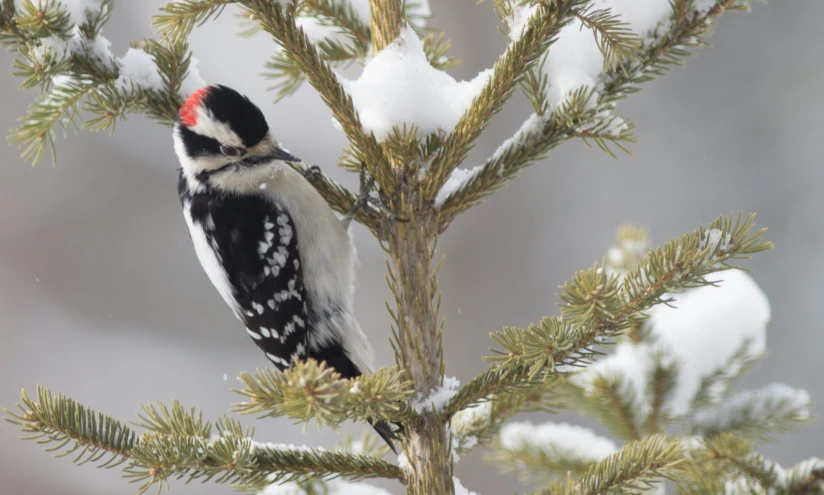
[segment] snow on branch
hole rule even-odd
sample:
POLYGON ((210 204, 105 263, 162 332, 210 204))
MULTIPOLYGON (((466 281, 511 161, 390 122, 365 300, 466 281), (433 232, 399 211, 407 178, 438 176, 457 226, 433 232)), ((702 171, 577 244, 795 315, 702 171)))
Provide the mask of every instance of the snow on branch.
POLYGON ((401 35, 368 62, 359 78, 351 81, 341 78, 341 83, 350 95, 366 132, 372 132, 379 141, 383 141, 390 133, 393 127, 406 123, 413 125, 419 134, 426 135, 437 131, 444 132, 452 131, 462 114, 467 111, 489 77, 492 71, 484 71, 470 81, 457 81, 445 72, 432 67, 423 49, 423 44, 411 27, 406 25, 401 31, 401 35))
POLYGON ((548 480, 554 477, 564 475, 568 472, 579 475, 587 471, 591 463, 597 462, 619 450, 616 444, 610 440, 597 435, 589 429, 564 423, 544 423, 536 426, 528 422, 513 422, 505 425, 501 430, 496 448, 487 457, 504 471, 516 473, 525 480, 548 480))
POLYGON ((185 92, 205 84, 196 71, 196 65, 185 41, 162 43, 152 40, 144 40, 128 50, 123 58, 116 58, 111 51, 111 44, 102 34, 103 25, 108 21, 114 0, 82 0, 67 2, 33 2, 26 0, 17 9, 12 2, 3 2, 0 29, 6 36, 3 41, 16 47, 18 55, 13 64, 24 81, 24 87, 40 86, 44 92, 39 101, 33 104, 20 127, 12 131, 11 140, 22 148, 24 158, 36 163, 50 147, 55 161, 54 140, 56 127, 77 127, 76 118, 87 113, 83 126, 96 130, 113 129, 117 120, 132 112, 142 113, 165 123, 173 122, 185 92))
POLYGON ((566 495, 570 493, 585 495, 594 495, 608 493, 637 493, 642 492, 670 479, 681 471, 681 466, 684 462, 683 448, 678 441, 668 440, 664 435, 652 435, 641 440, 629 443, 619 451, 590 466, 588 470, 576 479, 568 478, 566 482, 554 481, 547 487, 535 493, 546 495, 566 495))
POLYGON ((637 268, 622 277, 608 276, 605 269, 597 264, 578 273, 561 287, 561 317, 546 317, 537 325, 530 325, 527 329, 507 328, 491 336, 501 349, 493 349, 496 355, 485 359, 494 363, 490 369, 461 388, 446 407, 445 414, 451 415, 491 394, 533 381, 589 363, 597 355, 594 346, 610 344, 613 338, 645 320, 647 311, 670 301, 669 293, 678 293, 690 288, 711 285, 715 282, 706 278, 714 273, 734 268, 731 262, 771 248, 773 243, 761 241, 764 229, 754 229, 754 215, 732 217, 720 217, 711 223, 708 230, 719 229, 723 238, 730 236, 729 243, 712 245, 705 242, 705 229, 701 227, 648 253, 637 268))
MULTIPOLYGON (((587 21, 577 18, 563 27, 546 55, 526 79, 525 91, 535 107, 535 113, 527 119, 517 132, 480 166, 481 170, 448 195, 439 208, 443 224, 447 225, 457 214, 475 205, 566 140, 577 137, 592 141, 601 149, 612 154, 611 146, 623 148, 623 144, 635 140, 631 133, 634 125, 612 114, 616 103, 626 95, 637 91, 639 85, 665 73, 671 68, 682 64, 682 59, 692 54, 686 48, 704 46, 703 38, 709 34, 715 21, 723 12, 745 6, 747 1, 731 0, 703 1, 697 4, 689 0, 654 3, 636 1, 619 2, 599 0, 592 3, 593 12, 601 12, 597 17, 610 23, 619 19, 626 24, 617 25, 621 33, 629 25, 633 33, 623 54, 633 53, 641 40, 639 55, 623 59, 614 67, 610 62, 609 53, 606 61, 602 49, 607 38, 592 29, 595 19, 587 21)), ((501 17, 515 43, 523 35, 522 26, 536 15, 536 8, 514 0, 496 2, 501 17)))
POLYGON ((716 405, 698 409, 692 416, 690 430, 693 435, 710 436, 723 432, 730 432, 741 436, 763 440, 769 440, 777 433, 788 431, 810 420, 811 410, 811 398, 807 391, 775 383, 759 389, 742 391, 720 402, 716 405))

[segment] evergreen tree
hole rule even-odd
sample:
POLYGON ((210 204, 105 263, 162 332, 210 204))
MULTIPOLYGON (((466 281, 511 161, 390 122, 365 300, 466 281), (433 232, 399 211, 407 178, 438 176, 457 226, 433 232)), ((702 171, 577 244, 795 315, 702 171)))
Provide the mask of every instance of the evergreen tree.
MULTIPOLYGON (((723 12, 749 9, 748 0, 675 0, 665 3, 570 0, 497 0, 491 3, 511 41, 492 69, 460 84, 442 71, 456 64, 444 34, 427 27, 428 6, 393 0, 181 0, 167 4, 152 21, 158 37, 136 41, 123 57, 114 57, 101 33, 114 7, 113 0, 1 0, 0 41, 18 53, 12 65, 24 88, 39 87, 42 93, 10 137, 33 163, 52 151, 57 126, 110 130, 128 114, 142 114, 171 126, 184 97, 202 83, 186 41, 192 30, 233 5, 248 22, 247 34, 266 33, 277 47, 266 67, 279 97, 287 97, 306 81, 321 95, 350 142, 339 165, 355 173, 363 162, 386 208, 365 207, 356 217, 388 252, 387 277, 394 299, 389 306, 396 366, 346 381, 323 363, 308 361, 283 372, 267 369, 240 375, 242 400, 233 411, 262 417, 284 417, 334 428, 346 421, 372 418, 406 425, 399 462, 384 461, 387 449, 370 437, 332 449, 304 448, 255 441, 252 430, 228 415, 212 422, 177 402, 144 406, 136 428, 42 386, 5 417, 28 435, 78 463, 119 468, 142 492, 177 479, 230 483, 245 490, 272 493, 383 493, 360 480, 367 478, 396 478, 410 494, 469 493, 452 474, 455 461, 480 446, 487 446, 489 460, 536 483, 539 494, 659 493, 668 482, 677 493, 756 493, 799 494, 824 492, 824 462, 814 458, 787 469, 761 457, 750 443, 797 427, 810 419, 810 398, 807 392, 776 383, 754 391, 735 391, 733 382, 762 355, 769 309, 761 291, 734 263, 771 247, 750 215, 724 216, 651 250, 645 230, 625 225, 602 261, 573 275, 559 293, 560 312, 526 328, 509 327, 492 334, 493 347, 488 369, 463 386, 445 375, 435 248, 438 237, 459 214, 476 205, 562 142, 578 137, 611 154, 633 141, 632 124, 614 113, 617 102, 675 66, 700 46, 723 12), (471 169, 459 168, 491 118, 519 88, 528 97, 535 113, 483 163, 471 169), (596 417, 622 445, 580 427, 554 423, 537 425, 509 421, 519 412, 562 408, 596 417), (333 69, 356 62, 365 66, 358 80, 344 80, 333 69), (699 345, 714 345, 714 359, 694 360, 699 345)), ((308 177, 332 207, 343 214, 353 206, 357 195, 320 173, 308 177)))

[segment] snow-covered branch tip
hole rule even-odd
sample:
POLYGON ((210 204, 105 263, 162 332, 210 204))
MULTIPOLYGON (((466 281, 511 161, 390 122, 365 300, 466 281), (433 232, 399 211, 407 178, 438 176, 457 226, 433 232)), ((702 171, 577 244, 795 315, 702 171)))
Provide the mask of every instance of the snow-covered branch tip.
MULTIPOLYGON (((644 2, 625 2, 610 5, 608 10, 585 10, 618 30, 615 35, 626 34, 627 43, 618 51, 605 44, 609 36, 599 35, 592 18, 577 18, 565 25, 547 54, 526 78, 522 86, 536 110, 483 164, 470 168, 471 174, 454 166, 448 170, 461 176, 445 178, 438 182, 448 188, 440 190, 438 210, 442 224, 446 226, 460 213, 479 203, 566 140, 576 138, 592 141, 597 147, 614 156, 613 147, 626 151, 625 145, 634 141, 633 124, 613 113, 618 101, 639 90, 640 85, 666 73, 693 53, 688 50, 708 45, 702 40, 709 35, 718 17, 728 10, 739 10, 749 2, 733 0, 702 1, 679 0, 651 6, 644 2)), ((502 1, 495 4, 512 40, 517 40, 538 9, 528 2, 502 1)))
POLYGON ((706 278, 709 274, 737 267, 730 262, 771 248, 773 243, 762 241, 763 229, 754 229, 754 215, 735 217, 731 215, 714 220, 707 229, 701 227, 648 253, 637 268, 621 277, 610 275, 601 263, 579 272, 561 287, 561 317, 545 317, 538 325, 530 325, 527 329, 507 328, 490 336, 502 349, 493 349, 496 355, 485 359, 495 364, 490 369, 460 389, 445 408, 446 414, 450 415, 492 394, 558 373, 568 372, 588 364, 598 353, 593 346, 611 344, 613 338, 646 319, 646 310, 670 301, 666 296, 690 288, 716 284, 706 278))

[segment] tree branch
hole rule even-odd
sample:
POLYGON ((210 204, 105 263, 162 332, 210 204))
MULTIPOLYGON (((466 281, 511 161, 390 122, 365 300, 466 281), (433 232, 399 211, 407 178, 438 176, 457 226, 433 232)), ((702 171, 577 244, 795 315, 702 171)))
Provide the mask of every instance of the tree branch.
MULTIPOLYGON (((600 94, 584 98, 586 105, 569 105, 556 109, 548 116, 533 114, 512 137, 503 143, 494 154, 481 165, 479 172, 449 196, 440 209, 442 226, 446 226, 460 213, 479 203, 507 182, 513 179, 524 169, 544 157, 555 147, 572 137, 596 137, 590 134, 594 128, 605 127, 608 132, 596 133, 600 139, 611 140, 616 145, 633 139, 629 132, 632 126, 623 128, 622 122, 611 116, 609 122, 603 122, 603 118, 624 95, 638 91, 638 85, 665 74, 671 67, 683 64, 682 58, 692 55, 683 46, 703 47, 702 37, 708 34, 712 27, 712 22, 736 4, 736 0, 718 0, 713 8, 702 14, 695 12, 689 13, 685 10, 688 0, 678 0, 675 5, 672 25, 669 31, 646 46, 641 56, 634 62, 625 60, 620 67, 603 73, 604 85, 600 94), (592 97, 598 98, 595 104, 588 104, 592 97)), ((609 149, 600 145, 607 143, 595 141, 603 149, 609 149)))
POLYGON ((553 375, 587 363, 598 354, 592 347, 608 345, 612 338, 645 318, 644 312, 656 305, 669 302, 664 295, 699 286, 715 284, 704 277, 712 273, 736 267, 729 262, 772 248, 772 242, 762 242, 763 229, 754 229, 754 215, 733 217, 718 217, 705 229, 701 227, 648 253, 636 268, 622 277, 608 276, 602 264, 580 272, 561 287, 561 317, 548 317, 527 329, 507 328, 490 336, 504 349, 493 351, 498 355, 484 359, 496 364, 464 386, 445 407, 444 415, 448 417, 491 394, 503 392, 512 387, 528 385, 553 375))
POLYGON ((555 482, 549 487, 534 493, 538 495, 565 495, 571 493, 583 495, 605 495, 609 493, 637 493, 651 487, 653 483, 670 479, 681 470, 680 466, 684 461, 682 446, 678 441, 668 441, 664 435, 654 435, 628 444, 620 451, 591 466, 588 471, 576 480, 565 483, 555 482))
POLYGON ((396 466, 372 457, 314 449, 298 449, 284 445, 255 442, 251 437, 251 432, 230 418, 224 417, 213 426, 220 434, 212 436, 212 423, 203 421, 199 412, 185 410, 176 401, 170 410, 161 404, 158 408, 145 406, 139 425, 149 430, 140 437, 125 424, 101 412, 96 412, 66 396, 38 386, 36 402, 23 390, 19 414, 7 410, 5 419, 31 435, 23 438, 36 440, 42 444, 55 444, 47 449, 61 457, 73 455, 75 464, 93 463, 108 468, 127 463, 123 470, 126 478, 141 483, 141 493, 155 484, 166 484, 171 478, 251 485, 269 484, 273 475, 275 480, 292 480, 307 475, 325 477, 342 476, 353 479, 370 478, 391 478, 403 480, 404 473, 396 466))
POLYGON ((293 14, 284 10, 278 3, 265 0, 242 0, 238 2, 253 14, 255 19, 283 48, 286 55, 306 76, 311 85, 315 88, 341 125, 349 140, 353 153, 357 160, 365 162, 368 171, 377 181, 383 191, 390 195, 396 186, 396 178, 380 145, 371 133, 367 135, 361 124, 350 97, 345 91, 338 80, 337 76, 302 30, 296 26, 293 14))
POLYGON ((561 0, 550 4, 542 4, 519 39, 509 45, 505 53, 499 57, 485 86, 474 99, 469 109, 465 111, 435 157, 422 185, 423 195, 426 199, 433 200, 454 169, 462 162, 492 117, 500 110, 530 69, 553 42, 564 25, 572 18, 574 9, 582 7, 586 0, 561 0))
POLYGON ((372 41, 372 54, 376 54, 384 48, 399 36, 404 21, 402 0, 369 0, 370 10, 371 14, 370 21, 372 41))

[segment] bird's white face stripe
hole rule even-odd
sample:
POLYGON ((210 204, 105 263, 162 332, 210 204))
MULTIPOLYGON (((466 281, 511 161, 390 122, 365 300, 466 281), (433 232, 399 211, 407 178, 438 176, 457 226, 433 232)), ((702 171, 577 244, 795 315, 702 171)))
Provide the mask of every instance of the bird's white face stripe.
POLYGON ((243 141, 226 123, 218 121, 211 111, 199 105, 196 109, 196 124, 189 128, 194 132, 201 135, 215 139, 221 144, 236 147, 243 147, 243 141))

